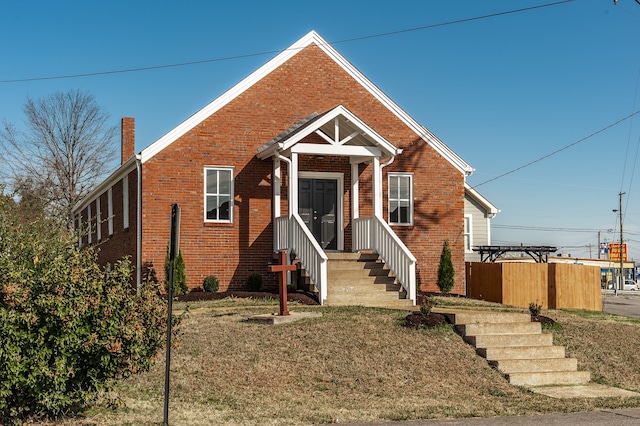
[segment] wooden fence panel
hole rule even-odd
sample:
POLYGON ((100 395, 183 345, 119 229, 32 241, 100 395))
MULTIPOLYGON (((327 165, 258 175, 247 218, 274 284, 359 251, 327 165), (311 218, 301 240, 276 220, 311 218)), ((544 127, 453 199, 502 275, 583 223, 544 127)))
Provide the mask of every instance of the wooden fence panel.
POLYGON ((602 311, 602 300, 600 282, 600 267, 594 266, 563 264, 556 263, 554 264, 549 264, 549 294, 550 308, 557 309, 583 309, 597 311, 602 311))
POLYGON ((467 290, 467 296, 474 299, 502 303, 502 264, 494 263, 466 262, 466 268, 467 290))
POLYGON ((541 305, 544 309, 548 308, 548 264, 544 263, 503 263, 503 303, 509 305, 528 308, 531 302, 541 305))
POLYGON ((466 265, 467 296, 474 299, 490 301, 518 307, 527 308, 532 302, 540 305, 544 308, 557 309, 581 309, 602 311, 602 303, 600 285, 600 271, 598 267, 572 264, 547 263, 531 263, 519 262, 491 263, 469 262, 466 265))

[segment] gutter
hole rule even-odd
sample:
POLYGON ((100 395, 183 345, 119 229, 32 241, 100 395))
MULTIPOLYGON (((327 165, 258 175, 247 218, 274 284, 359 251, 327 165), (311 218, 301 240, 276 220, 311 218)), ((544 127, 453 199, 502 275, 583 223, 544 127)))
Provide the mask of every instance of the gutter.
POLYGON ((136 213, 137 217, 136 236, 136 285, 137 293, 140 293, 142 282, 142 231, 142 175, 141 177, 142 168, 141 155, 136 153, 135 158, 137 174, 137 200, 136 213))

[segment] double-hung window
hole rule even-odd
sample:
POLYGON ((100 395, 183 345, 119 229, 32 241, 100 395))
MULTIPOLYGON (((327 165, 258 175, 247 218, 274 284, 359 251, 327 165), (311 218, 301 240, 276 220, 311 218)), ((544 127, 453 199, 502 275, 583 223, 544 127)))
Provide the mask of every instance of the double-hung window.
POLYGON ((472 215, 466 214, 464 217, 464 240, 465 252, 472 253, 472 215))
POLYGON ((389 173, 388 178, 388 202, 389 224, 394 225, 413 225, 413 174, 409 173, 389 173))
POLYGON ((205 222, 233 222, 233 168, 227 167, 207 167, 205 170, 205 222))

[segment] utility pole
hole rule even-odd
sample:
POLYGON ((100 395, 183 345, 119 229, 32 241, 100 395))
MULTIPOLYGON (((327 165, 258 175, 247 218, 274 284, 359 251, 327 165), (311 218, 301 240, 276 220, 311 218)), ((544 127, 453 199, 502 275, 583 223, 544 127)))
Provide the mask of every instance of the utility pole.
POLYGON ((620 266, 620 272, 619 274, 620 280, 615 288, 614 294, 617 295, 618 289, 624 289, 624 281, 623 268, 624 264, 623 251, 623 224, 622 201, 622 197, 626 192, 619 192, 619 209, 612 211, 619 212, 620 226, 620 242, 619 249, 620 263, 619 268, 620 266))

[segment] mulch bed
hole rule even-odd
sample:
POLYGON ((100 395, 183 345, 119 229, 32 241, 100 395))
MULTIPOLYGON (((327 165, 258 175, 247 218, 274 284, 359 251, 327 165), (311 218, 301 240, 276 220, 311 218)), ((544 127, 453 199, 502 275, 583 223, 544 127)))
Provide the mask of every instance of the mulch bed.
MULTIPOLYGON (((192 291, 184 295, 176 296, 175 300, 189 302, 208 300, 218 300, 231 297, 240 298, 252 298, 256 299, 263 298, 274 299, 279 300, 279 292, 266 290, 264 291, 239 291, 217 292, 192 291)), ((287 292, 287 301, 292 302, 297 302, 304 305, 319 305, 318 301, 310 294, 301 291, 287 292)))
POLYGON ((403 326, 411 328, 419 328, 424 327, 428 328, 450 324, 446 316, 442 314, 438 313, 432 313, 425 315, 420 312, 415 312, 417 313, 412 313, 406 316, 403 323, 403 326))

